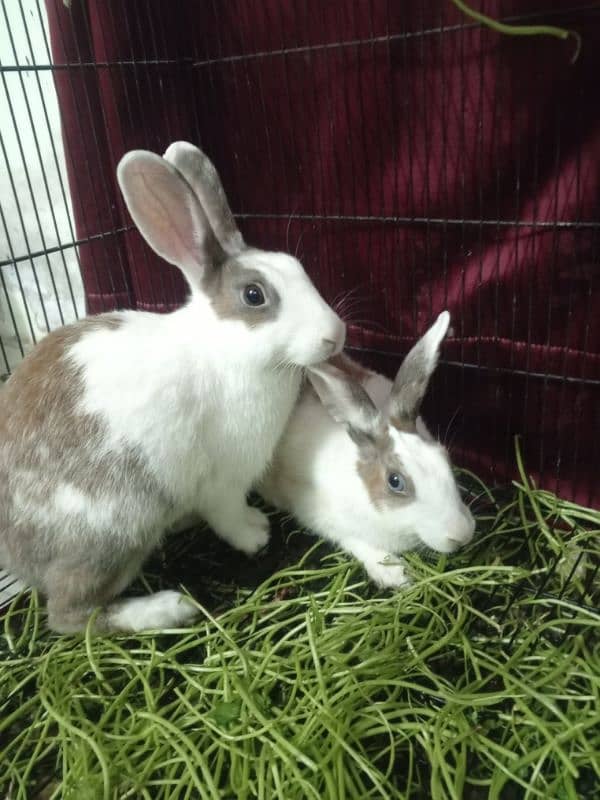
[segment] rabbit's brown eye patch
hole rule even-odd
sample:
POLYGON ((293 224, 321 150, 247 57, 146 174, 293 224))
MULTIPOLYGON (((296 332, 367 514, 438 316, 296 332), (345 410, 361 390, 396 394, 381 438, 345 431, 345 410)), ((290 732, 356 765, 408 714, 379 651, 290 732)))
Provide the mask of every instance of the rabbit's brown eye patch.
POLYGON ((221 319, 238 320, 251 327, 272 321, 277 318, 281 302, 278 292, 261 271, 245 267, 234 259, 230 259, 218 269, 208 272, 203 279, 202 290, 209 298, 216 313, 221 319))
POLYGON ((414 501, 416 494, 414 484, 405 467, 395 453, 393 441, 387 430, 383 429, 371 440, 364 440, 358 447, 357 471, 365 486, 374 505, 378 508, 392 508, 414 501))
POLYGON ((415 489, 410 477, 405 477, 396 469, 390 469, 375 455, 371 456, 367 454, 357 461, 357 471, 365 486, 374 506, 379 509, 396 507, 400 504, 410 503, 415 497, 415 489))

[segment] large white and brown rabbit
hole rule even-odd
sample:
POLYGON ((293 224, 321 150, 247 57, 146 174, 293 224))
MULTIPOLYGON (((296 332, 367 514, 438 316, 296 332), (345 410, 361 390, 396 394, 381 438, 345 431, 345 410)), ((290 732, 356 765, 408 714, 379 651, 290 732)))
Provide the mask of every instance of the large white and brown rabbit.
POLYGON ((393 383, 375 372, 363 369, 342 353, 328 363, 307 370, 309 378, 277 448, 272 465, 257 489, 271 504, 290 511, 300 523, 352 554, 363 564, 371 579, 382 586, 402 586, 410 581, 404 564, 397 554, 424 545, 439 552, 451 553, 471 540, 475 526, 471 513, 461 500, 446 449, 430 435, 418 411, 439 357, 439 350, 451 318, 446 310, 406 356, 393 383))
POLYGON ((268 517, 247 505, 246 493, 264 472, 299 394, 302 367, 317 364, 343 348, 346 327, 321 298, 297 260, 287 255, 247 247, 237 229, 214 165, 194 146, 178 141, 162 157, 146 151, 130 151, 117 166, 118 181, 135 224, 153 250, 184 273, 192 293, 184 307, 168 315, 126 311, 89 318, 49 334, 18 367, 0 394, 0 564, 40 589, 47 598, 49 626, 66 633, 84 628, 94 607, 102 607, 94 622, 98 631, 133 631, 183 625, 194 616, 194 607, 179 593, 170 591, 114 602, 114 598, 128 585, 165 530, 184 513, 201 515, 221 538, 250 555, 268 541, 268 517))

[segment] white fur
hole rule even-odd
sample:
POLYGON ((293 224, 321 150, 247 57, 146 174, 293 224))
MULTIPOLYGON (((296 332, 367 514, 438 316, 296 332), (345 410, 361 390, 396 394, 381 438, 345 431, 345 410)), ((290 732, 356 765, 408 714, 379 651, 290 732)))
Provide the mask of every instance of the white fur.
MULTIPOLYGON (((296 401, 303 367, 318 363, 343 347, 346 327, 321 298, 299 262, 290 256, 246 247, 229 211, 215 171, 204 155, 188 144, 171 151, 186 154, 179 166, 145 150, 128 153, 120 163, 116 174, 129 210, 142 235, 159 255, 180 268, 192 292, 184 308, 167 315, 124 310, 104 324, 83 325, 63 356, 73 367, 81 388, 74 412, 91 417, 90 436, 42 459, 41 449, 33 473, 21 482, 14 461, 30 462, 29 443, 41 440, 37 427, 17 432, 4 464, 0 447, 0 475, 9 470, 14 482, 9 494, 8 534, 17 540, 9 566, 46 590, 58 631, 81 623, 78 613, 99 594, 68 583, 71 575, 92 574, 98 585, 103 582, 96 572, 109 564, 108 588, 100 595, 106 604, 125 587, 166 528, 183 515, 198 514, 226 541, 249 555, 268 543, 268 516, 247 505, 246 495, 264 473, 296 401), (246 267, 250 284, 261 278, 269 288, 270 314, 236 317, 246 267), (81 471, 96 478, 88 495, 72 483, 81 471), (230 268, 242 286, 230 285, 219 271, 230 268), (18 525, 28 532, 22 549, 18 525), (224 286, 231 293, 223 297, 217 291, 224 286), (218 235, 227 236, 227 253, 218 235)), ((122 605, 114 625, 135 630, 181 622, 181 607, 171 594, 122 605)), ((64 373, 48 362, 46 382, 64 373)), ((71 386, 59 387, 68 401, 71 386)), ((18 391, 18 372, 9 385, 18 391)), ((66 401, 66 414, 74 411, 66 401)))
MULTIPOLYGON (((252 334, 227 330, 242 324, 217 319, 209 307, 199 308, 196 300, 174 314, 162 316, 129 312, 123 313, 124 325, 116 330, 98 330, 79 340, 69 354, 84 376, 85 391, 80 402, 81 413, 99 414, 107 426, 106 451, 117 451, 126 445, 141 452, 148 468, 184 512, 229 511, 236 505, 236 495, 244 494, 265 469, 297 397, 300 380, 299 370, 274 370, 257 364, 252 352, 252 334), (148 353, 152 354, 153 371, 148 370, 148 353)), ((242 510, 235 508, 238 518, 242 510)))
MULTIPOLYGON (((352 554, 362 562, 371 578, 382 586, 401 586, 409 582, 404 567, 394 555, 424 544, 440 552, 450 552, 469 541, 473 532, 472 517, 462 502, 446 455, 441 445, 429 436, 421 419, 417 421, 419 433, 402 433, 388 425, 396 450, 416 488, 416 500, 406 505, 376 508, 357 469, 359 453, 344 424, 334 421, 313 391, 307 391, 302 395, 276 451, 273 466, 257 489, 272 504, 290 511, 304 525, 352 554)), ((392 383, 382 376, 371 373, 362 384, 379 409, 386 408, 392 383)))
POLYGON ((126 632, 136 632, 149 629, 159 629, 186 627, 198 616, 198 610, 185 595, 175 591, 165 590, 156 593, 148 597, 133 598, 125 600, 111 607, 109 623, 112 628, 126 632))
MULTIPOLYGON (((318 294, 297 260, 288 255, 244 248, 235 254, 237 265, 262 272, 280 297, 276 318, 249 328, 243 320, 220 318, 202 289, 207 229, 212 236, 205 213, 171 164, 148 153, 126 155, 117 172, 128 204, 146 239, 166 258, 178 261, 192 289, 191 300, 180 311, 164 316, 135 312, 122 313, 122 327, 91 332, 72 347, 69 356, 84 376, 84 391, 79 410, 99 416, 106 427, 105 450, 117 452, 126 447, 142 454, 145 465, 172 500, 178 516, 197 511, 221 537, 249 554, 266 545, 268 524, 263 514, 247 507, 245 495, 266 469, 296 400, 300 383, 300 367, 317 363, 331 353, 327 339, 342 347, 345 327, 318 294), (159 188, 150 193, 146 209, 146 187, 154 181, 159 188), (178 225, 165 225, 166 215, 176 220, 178 225)), ((161 526, 172 524, 173 518, 157 520, 161 526)))
POLYGON ((65 483, 60 483, 54 494, 54 503, 56 508, 60 513, 68 515, 75 515, 85 513, 89 507, 90 498, 71 484, 65 483))
POLYGON ((410 579, 406 572, 407 566, 402 559, 360 538, 350 537, 343 541, 344 549, 361 562, 372 580, 380 586, 392 588, 410 585, 410 579))
MULTIPOLYGON (((78 519, 83 519, 88 527, 96 532, 114 530, 114 522, 120 511, 119 503, 109 494, 96 500, 68 483, 60 483, 53 496, 54 513, 64 518, 64 529, 66 534, 73 528, 74 535, 78 537, 77 524, 78 519)), ((124 530, 121 534, 124 541, 128 534, 124 530)))

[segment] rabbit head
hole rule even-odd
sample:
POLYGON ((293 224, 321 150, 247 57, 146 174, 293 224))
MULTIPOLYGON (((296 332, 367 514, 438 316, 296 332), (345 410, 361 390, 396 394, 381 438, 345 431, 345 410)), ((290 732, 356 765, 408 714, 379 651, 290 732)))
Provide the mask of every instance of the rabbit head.
POLYGON ((328 363, 309 370, 309 378, 322 403, 337 422, 344 423, 354 450, 354 463, 367 500, 368 509, 360 522, 372 545, 394 552, 410 549, 422 543, 439 552, 450 553, 470 541, 474 530, 474 521, 468 509, 461 500, 446 449, 430 435, 419 415, 420 405, 438 360, 440 345, 446 333, 450 318, 448 312, 443 312, 434 324, 406 356, 386 397, 378 408, 364 387, 349 374, 328 363))
POLYGON ((139 231, 158 255, 181 269, 191 289, 190 308, 197 309, 204 336, 210 336, 217 353, 235 353, 237 358, 251 357, 254 362, 307 366, 318 363, 342 349, 345 337, 345 326, 320 296, 299 262, 288 254, 263 251, 246 245, 236 225, 215 167, 199 149, 187 142, 174 142, 161 157, 148 151, 133 151, 126 154, 118 165, 117 177, 130 213, 139 231))

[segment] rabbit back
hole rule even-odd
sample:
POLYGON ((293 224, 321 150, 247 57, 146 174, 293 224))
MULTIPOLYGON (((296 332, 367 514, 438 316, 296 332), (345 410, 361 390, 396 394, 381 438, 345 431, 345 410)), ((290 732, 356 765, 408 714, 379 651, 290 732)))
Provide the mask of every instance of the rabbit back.
POLYGON ((105 448, 106 427, 99 416, 82 413, 79 404, 84 391, 82 373, 67 357, 70 349, 85 336, 101 330, 115 332, 124 324, 121 315, 115 314, 87 319, 49 334, 19 366, 0 395, 0 562, 45 591, 47 567, 54 561, 88 559, 98 562, 118 561, 130 550, 148 550, 157 543, 157 521, 168 518, 173 504, 133 447, 105 448))

